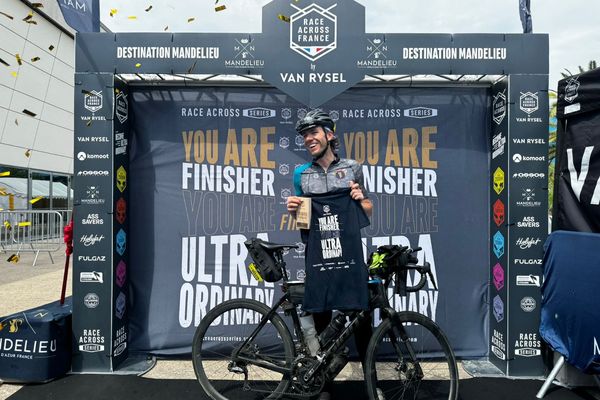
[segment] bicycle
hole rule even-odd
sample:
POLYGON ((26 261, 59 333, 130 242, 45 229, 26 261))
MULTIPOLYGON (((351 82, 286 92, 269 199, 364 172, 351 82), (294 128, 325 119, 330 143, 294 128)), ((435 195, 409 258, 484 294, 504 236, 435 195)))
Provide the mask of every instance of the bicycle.
MULTIPOLYGON (((334 379, 347 362, 344 344, 351 336, 355 327, 370 314, 366 311, 339 313, 350 320, 341 331, 328 340, 320 336, 321 346, 316 355, 312 355, 301 326, 297 308, 303 297, 303 281, 289 281, 283 253, 298 246, 264 242, 259 239, 251 239, 245 243, 254 262, 249 267, 257 277, 270 281, 282 281, 283 296, 270 308, 261 302, 248 299, 233 299, 220 304, 208 312, 201 321, 194 336, 192 353, 194 370, 201 386, 212 399, 221 400, 244 398, 269 399, 290 398, 308 398, 319 393, 326 382, 334 379), (295 339, 281 316, 279 310, 291 318, 295 339), (234 334, 223 336, 223 326, 236 325, 234 334)), ((444 333, 432 320, 420 314, 408 311, 397 312, 390 306, 387 294, 391 283, 395 281, 394 292, 419 291, 427 282, 427 276, 436 285, 427 262, 420 267, 414 254, 420 250, 399 246, 383 246, 378 249, 387 253, 377 253, 378 262, 371 262, 370 273, 376 277, 369 281, 370 310, 379 309, 382 321, 373 333, 368 348, 364 372, 369 399, 378 399, 378 386, 388 400, 409 398, 455 400, 458 394, 458 371, 455 356, 444 333), (420 275, 418 283, 412 286, 405 285, 408 270, 413 270, 420 275)))

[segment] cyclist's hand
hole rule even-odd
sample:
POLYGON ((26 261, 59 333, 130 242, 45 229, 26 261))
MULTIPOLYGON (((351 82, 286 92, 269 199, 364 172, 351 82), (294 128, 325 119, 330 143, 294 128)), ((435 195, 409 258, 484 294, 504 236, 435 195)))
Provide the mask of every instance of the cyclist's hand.
POLYGON ((295 196, 289 196, 287 199, 287 208, 288 212, 293 213, 295 213, 302 202, 302 198, 295 196))
POLYGON ((359 184, 352 181, 350 181, 350 186, 351 190, 350 195, 352 199, 360 201, 364 199, 365 199, 363 192, 361 189, 359 184))

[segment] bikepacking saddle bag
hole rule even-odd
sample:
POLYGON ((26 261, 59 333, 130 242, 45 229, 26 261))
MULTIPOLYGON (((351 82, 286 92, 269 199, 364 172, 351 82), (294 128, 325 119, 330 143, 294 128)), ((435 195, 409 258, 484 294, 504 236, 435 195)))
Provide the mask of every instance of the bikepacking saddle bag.
POLYGON ((276 282, 283 278, 283 274, 281 269, 278 265, 272 253, 261 246, 262 240, 257 238, 251 238, 244 243, 254 263, 249 266, 251 272, 257 281, 276 282))

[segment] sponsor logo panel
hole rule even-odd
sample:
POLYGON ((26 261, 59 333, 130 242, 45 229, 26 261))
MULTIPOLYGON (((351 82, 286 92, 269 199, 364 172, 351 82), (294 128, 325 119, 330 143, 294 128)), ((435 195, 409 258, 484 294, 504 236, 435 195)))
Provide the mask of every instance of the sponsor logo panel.
POLYGON ((127 96, 124 92, 120 91, 115 98, 115 114, 121 124, 125 123, 128 118, 128 103, 127 96))
POLYGON ((255 54, 256 52, 256 48, 254 42, 251 37, 234 38, 233 50, 234 54, 234 58, 224 60, 224 64, 226 68, 239 68, 243 69, 254 68, 263 68, 266 62, 262 59, 257 59, 255 54))
POLYGON ((499 295, 496 295, 493 299, 493 314, 497 322, 500 323, 503 319, 504 321, 504 303, 502 299, 501 299, 499 295))
POLYGON ((87 153, 83 151, 79 151, 77 155, 77 159, 80 161, 91 160, 108 160, 110 157, 108 153, 101 154, 93 153, 87 153))
POLYGON ((500 291, 504 286, 505 275, 504 270, 500 264, 501 263, 497 263, 493 268, 492 272, 493 276, 493 283, 497 290, 498 291, 500 291))
POLYGON ((272 118, 276 116, 276 110, 272 109, 269 109, 261 107, 255 107, 257 108, 245 109, 241 112, 244 117, 255 119, 261 119, 272 118))
POLYGON ((367 69, 372 68, 379 69, 396 67, 398 63, 396 59, 390 58, 389 50, 384 37, 373 37, 371 38, 366 38, 368 43, 364 46, 366 57, 359 60, 358 59, 356 64, 358 68, 363 68, 367 69))
POLYGON ((523 250, 532 248, 533 247, 538 245, 543 241, 539 238, 529 237, 519 237, 516 242, 516 246, 523 250))
POLYGON ((521 259, 519 258, 514 260, 514 264, 517 265, 542 265, 542 259, 521 259))
POLYGON ((80 275, 80 282, 85 283, 103 283, 103 273, 101 272, 94 271, 90 272, 81 272, 80 275))
POLYGON ((495 235, 493 237, 493 251, 497 258, 499 259, 504 255, 505 241, 504 237, 500 231, 497 231, 495 235))
POLYGON ((87 293, 84 297, 84 304, 87 308, 92 309, 96 308, 99 304, 100 300, 98 295, 95 293, 87 293))
POLYGON ((416 108, 412 108, 404 110, 404 115, 405 117, 421 119, 434 117, 438 115, 438 110, 436 109, 425 107, 414 107, 416 108))
POLYGON ((521 299, 520 304, 521 309, 526 312, 531 312, 535 310, 536 308, 536 302, 534 298, 529 296, 521 299))
POLYGON ((104 223, 104 219, 100 218, 99 214, 93 214, 91 213, 87 215, 87 217, 82 219, 81 222, 84 225, 103 225, 104 223))
POLYGON ((493 112, 493 121, 498 125, 500 125, 504 119, 506 115, 506 97, 505 90, 497 93, 493 98, 492 106, 493 112))
POLYGON ((116 185, 118 189, 121 193, 125 190, 127 183, 127 173, 124 167, 122 165, 117 169, 116 178, 116 185))
POLYGON ((519 333, 517 338, 514 343, 514 352, 516 356, 525 357, 541 356, 541 341, 537 333, 519 333))
POLYGON ((85 190, 85 198, 81 198, 81 203, 87 205, 100 205, 105 203, 105 199, 101 197, 101 193, 99 185, 88 186, 85 190))
POLYGON ((530 188, 523 188, 521 194, 521 200, 516 202, 516 205, 520 207, 539 207, 543 204, 541 203, 543 202, 535 200, 536 196, 536 193, 534 189, 530 188))
POLYGON ((491 349, 493 354, 498 358, 502 360, 506 360, 506 345, 503 339, 503 334, 495 329, 494 328, 491 340, 491 349))
POLYGON ((113 343, 113 356, 116 357, 123 353, 127 347, 127 334, 125 325, 117 330, 114 336, 113 343))
POLYGON ((116 132, 115 135, 115 140, 114 144, 115 148, 114 153, 115 151, 115 155, 122 155, 126 154, 127 146, 128 145, 128 141, 125 136, 125 132, 116 132))
POLYGON ((294 51, 312 62, 335 50, 337 46, 337 16, 331 11, 337 4, 326 9, 313 3, 307 7, 301 9, 292 4, 298 11, 290 16, 290 48, 294 51))
POLYGON ((564 98, 566 102, 572 103, 578 96, 578 91, 580 84, 577 77, 573 78, 571 78, 567 81, 567 85, 565 87, 565 93, 564 98))
POLYGON ((495 192, 496 192, 499 196, 504 189, 505 185, 505 175, 503 170, 499 167, 497 167, 493 175, 493 188, 495 192))
POLYGON ((506 141, 506 137, 505 136, 504 137, 502 132, 500 132, 494 136, 492 140, 492 159, 494 159, 500 155, 504 154, 506 141))
POLYGON ((516 285, 519 286, 528 286, 541 287, 541 280, 539 275, 535 275, 531 274, 532 275, 517 275, 516 278, 516 285))
POLYGON ((124 198, 120 197, 117 201, 115 211, 115 217, 117 221, 120 224, 124 224, 124 223, 126 219, 126 214, 127 204, 124 198))
POLYGON ((124 293, 120 292, 115 302, 115 315, 118 319, 122 319, 125 314, 126 310, 126 298, 124 293))
POLYGON ((124 230, 120 229, 117 234, 116 237, 116 252, 121 256, 123 256, 125 252, 126 248, 126 234, 124 230))
POLYGON ((78 338, 78 345, 79 351, 91 353, 100 352, 104 351, 105 347, 105 338, 102 334, 100 329, 83 329, 82 333, 78 338))
POLYGON ((493 205, 493 217, 495 224, 499 227, 504 223, 505 219, 505 207, 503 202, 499 199, 497 199, 495 203, 493 205))
POLYGON ((122 259, 117 265, 115 273, 116 273, 116 284, 121 288, 122 288, 126 281, 126 270, 127 272, 126 264, 122 259))

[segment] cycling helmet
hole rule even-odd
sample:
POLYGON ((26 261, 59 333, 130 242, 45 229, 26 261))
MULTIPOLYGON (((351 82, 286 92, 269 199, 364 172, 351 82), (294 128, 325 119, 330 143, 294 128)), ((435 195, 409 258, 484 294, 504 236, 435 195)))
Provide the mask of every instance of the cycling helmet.
POLYGON ((329 114, 318 109, 316 109, 308 112, 305 117, 297 121, 295 129, 300 134, 308 129, 312 128, 316 126, 321 126, 327 128, 333 132, 335 129, 335 124, 329 115, 329 114))

